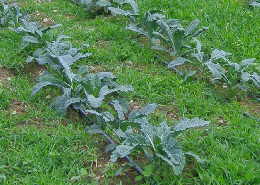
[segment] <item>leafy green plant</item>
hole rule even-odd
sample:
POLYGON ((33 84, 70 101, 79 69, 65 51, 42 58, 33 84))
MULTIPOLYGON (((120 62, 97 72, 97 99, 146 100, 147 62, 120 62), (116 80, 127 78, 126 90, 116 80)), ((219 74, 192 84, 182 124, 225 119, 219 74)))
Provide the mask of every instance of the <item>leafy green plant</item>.
POLYGON ((249 3, 250 6, 253 6, 260 7, 260 2, 257 0, 250 0, 249 3))
POLYGON ((21 13, 21 9, 17 4, 13 3, 9 5, 2 3, 2 5, 0 7, 0 25, 5 26, 9 25, 8 24, 14 27, 16 27, 18 24, 20 19, 24 19, 28 21, 30 18, 26 11, 22 12, 21 13))
POLYGON ((165 15, 161 14, 162 11, 158 10, 150 10, 146 12, 143 17, 140 17, 134 21, 131 22, 127 28, 126 26, 126 30, 130 30, 138 33, 139 34, 143 35, 150 39, 152 39, 157 36, 154 33, 154 31, 158 29, 158 25, 157 22, 160 18, 161 19, 165 18, 165 15))
MULTIPOLYGON (((157 108, 157 104, 148 104, 140 109, 139 111, 135 109, 134 109, 130 112, 130 107, 126 100, 121 98, 116 98, 109 102, 109 104, 112 104, 115 111, 115 114, 108 111, 103 112, 99 112, 91 110, 86 110, 86 112, 93 114, 94 114, 103 120, 103 122, 99 122, 97 126, 90 126, 85 128, 89 132, 94 133, 99 132, 97 133, 103 132, 102 123, 111 125, 112 130, 113 130, 118 137, 119 140, 123 140, 128 137, 127 136, 133 132, 133 128, 140 128, 140 124, 142 121, 144 119, 150 114, 157 108), (94 129, 95 131, 92 130, 94 129)), ((109 145, 106 149, 106 151, 112 150, 115 149, 115 145, 109 145)))
POLYGON ((84 7, 85 9, 86 7, 86 11, 97 12, 99 8, 100 9, 103 10, 102 13, 107 7, 111 6, 111 5, 110 1, 106 0, 72 0, 72 2, 74 2, 84 7))
POLYGON ((31 43, 36 44, 40 45, 39 46, 38 48, 40 48, 40 46, 45 45, 46 40, 47 41, 50 42, 54 40, 54 34, 49 30, 62 26, 61 24, 57 24, 53 26, 46 27, 41 29, 41 26, 36 22, 28 22, 27 20, 23 19, 21 19, 22 23, 23 23, 24 27, 20 26, 22 27, 14 28, 10 27, 11 30, 15 31, 15 32, 23 35, 24 36, 22 39, 22 44, 19 46, 21 50, 22 49, 26 47, 31 43))
POLYGON ((69 37, 64 35, 61 35, 57 36, 56 40, 52 42, 45 41, 46 43, 46 47, 42 48, 38 48, 32 55, 27 58, 26 62, 29 63, 33 61, 34 60, 36 60, 39 65, 42 65, 47 64, 53 68, 56 69, 64 69, 59 61, 58 57, 67 55, 72 57, 71 58, 70 65, 82 58, 83 58, 87 57, 91 55, 90 53, 83 54, 78 52, 84 47, 88 47, 90 45, 86 44, 83 44, 81 48, 74 48, 71 43, 72 42, 66 41, 63 40, 66 39, 71 38, 69 37))
POLYGON ((242 89, 242 90, 246 92, 249 90, 247 85, 246 87, 246 82, 252 81, 257 88, 259 88, 260 86, 260 76, 255 72, 246 71, 253 63, 256 60, 254 59, 255 58, 242 60, 240 64, 233 62, 226 58, 229 54, 222 50, 219 50, 215 49, 212 53, 210 58, 205 64, 208 68, 212 74, 211 77, 211 81, 214 83, 225 83, 229 89, 231 91, 235 90, 238 87, 242 89), (219 63, 213 62, 220 59, 222 59, 219 63))
MULTIPOLYGON (((197 53, 191 53, 191 57, 196 59, 196 61, 185 59, 187 58, 179 57, 168 64, 168 68, 174 67, 188 63, 192 66, 199 70, 202 78, 207 78, 211 77, 211 82, 215 84, 219 83, 227 86, 230 95, 236 93, 237 88, 239 88, 246 92, 250 91, 249 90, 248 82, 252 81, 254 85, 258 88, 260 87, 260 76, 256 72, 246 71, 254 64, 255 58, 242 60, 240 64, 239 63, 231 62, 227 57, 233 54, 229 53, 222 50, 214 49, 210 55, 210 57, 202 51, 202 46, 201 42, 197 39, 193 38, 196 43, 196 47, 197 53)), ((185 80, 189 76, 193 75, 198 71, 189 71, 185 76, 185 80)))
POLYGON ((111 11, 113 15, 115 15, 119 14, 124 16, 128 18, 131 22, 135 22, 137 21, 136 18, 139 14, 139 7, 135 1, 133 0, 113 0, 113 6, 108 7, 108 11, 109 10, 111 11), (130 5, 130 8, 128 8, 129 6, 127 5, 130 5))
POLYGON ((147 119, 143 118, 140 122, 140 129, 136 130, 127 136, 125 140, 117 146, 115 150, 112 152, 110 160, 111 162, 115 162, 119 158, 125 157, 130 154, 134 151, 138 151, 144 154, 149 161, 155 168, 159 168, 161 163, 165 162, 172 167, 174 174, 177 175, 181 174, 183 168, 185 164, 185 155, 191 155, 195 157, 200 163, 201 161, 198 156, 190 152, 183 152, 181 147, 175 138, 181 133, 186 130, 190 128, 207 125, 209 122, 198 118, 190 119, 183 118, 175 127, 169 127, 165 121, 161 122, 158 126, 153 126, 147 119))
POLYGON ((64 93, 60 96, 56 97, 53 101, 50 106, 55 106, 55 110, 59 111, 60 113, 65 114, 68 106, 73 105, 75 109, 80 109, 78 108, 87 109, 98 109, 103 104, 106 99, 107 95, 115 92, 124 91, 133 91, 132 87, 127 85, 126 86, 118 85, 114 82, 115 78, 112 73, 106 72, 102 72, 95 74, 90 73, 86 75, 84 74, 88 73, 87 66, 80 66, 76 74, 74 74, 71 68, 73 61, 73 57, 70 55, 65 55, 63 56, 59 56, 58 59, 60 65, 55 65, 51 66, 56 70, 56 73, 46 72, 36 78, 36 82, 37 82, 33 88, 31 95, 32 96, 36 93, 42 88, 46 86, 54 86, 59 88, 64 93))
POLYGON ((200 21, 196 19, 192 22, 189 25, 185 30, 179 22, 179 21, 174 19, 170 19, 164 22, 161 18, 160 20, 156 21, 160 29, 160 30, 152 32, 158 37, 153 38, 152 42, 154 45, 151 49, 157 50, 164 51, 168 53, 172 56, 177 59, 177 57, 183 56, 188 52, 190 52, 192 48, 190 45, 191 39, 194 38, 202 33, 208 29, 207 27, 204 27, 200 29, 196 30, 200 21), (161 41, 167 42, 165 46, 162 46, 161 41))

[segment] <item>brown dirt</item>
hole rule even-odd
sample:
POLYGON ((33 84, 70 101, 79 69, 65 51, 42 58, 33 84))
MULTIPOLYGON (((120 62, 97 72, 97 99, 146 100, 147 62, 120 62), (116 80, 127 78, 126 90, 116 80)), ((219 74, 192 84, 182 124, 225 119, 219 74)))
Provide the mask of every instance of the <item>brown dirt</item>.
MULTIPOLYGON (((110 156, 109 154, 105 154, 104 150, 105 148, 109 143, 108 141, 104 139, 102 135, 95 135, 95 141, 99 146, 99 148, 97 152, 99 156, 97 160, 95 161, 89 162, 84 164, 85 168, 87 166, 92 166, 92 167, 91 171, 93 175, 95 180, 101 185, 105 179, 107 175, 108 166, 112 163, 108 160, 110 160, 110 156)), ((136 170, 132 168, 130 168, 122 173, 121 175, 113 177, 109 177, 111 181, 110 181, 109 185, 119 184, 121 180, 122 184, 130 184, 134 183, 135 184, 139 184, 133 180, 138 174, 136 170)), ((116 166, 121 167, 125 166, 127 164, 127 160, 125 159, 119 159, 116 163, 115 162, 116 166)), ((88 177, 87 180, 89 180, 88 177)))
POLYGON ((25 68, 24 68, 20 71, 25 74, 29 74, 32 75, 33 80, 39 75, 44 73, 44 72, 46 68, 42 65, 38 65, 37 62, 31 62, 33 63, 26 64, 25 68))
POLYGON ((16 99, 15 98, 12 102, 12 103, 9 108, 10 108, 12 114, 15 115, 19 115, 17 116, 24 114, 26 115, 27 114, 28 106, 27 104, 16 99))
POLYGON ((14 78, 14 75, 11 71, 11 70, 5 67, 1 67, 3 68, 0 68, 0 89, 3 85, 4 83, 9 90, 11 88, 10 85, 9 85, 12 78, 13 76, 14 78))
POLYGON ((44 27, 51 26, 55 25, 56 24, 54 19, 51 18, 44 12, 35 11, 31 16, 31 19, 38 22, 38 23, 44 27))
POLYGON ((104 67, 101 65, 89 65, 88 68, 89 72, 92 73, 96 73, 103 72, 104 71, 104 67))
POLYGON ((242 100, 240 101, 242 106, 245 108, 246 108, 246 113, 250 114, 251 115, 259 118, 260 116, 260 102, 251 97, 247 96, 245 100, 242 100))
POLYGON ((227 121, 222 117, 224 116, 219 115, 221 116, 219 116, 215 118, 216 122, 217 125, 220 126, 228 126, 227 121))
POLYGON ((105 48, 105 49, 109 50, 110 42, 105 40, 102 38, 101 38, 96 41, 94 46, 98 48, 105 48))
POLYGON ((166 118, 168 119, 172 119, 174 121, 180 121, 180 119, 178 113, 177 114, 178 110, 177 108, 174 104, 173 102, 173 105, 169 105, 165 106, 167 105, 160 105, 162 106, 158 107, 158 111, 163 112, 167 113, 166 114, 166 118))

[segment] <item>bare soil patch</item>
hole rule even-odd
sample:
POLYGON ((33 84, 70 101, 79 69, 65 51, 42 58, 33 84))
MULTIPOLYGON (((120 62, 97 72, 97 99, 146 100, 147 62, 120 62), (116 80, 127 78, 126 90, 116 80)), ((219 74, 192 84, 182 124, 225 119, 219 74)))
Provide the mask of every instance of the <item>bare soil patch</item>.
MULTIPOLYGON (((103 184, 103 179, 105 178, 111 178, 111 181, 109 183, 110 185, 119 184, 121 180, 122 185, 123 184, 140 184, 136 182, 135 183, 134 179, 138 174, 138 172, 133 168, 131 168, 125 171, 120 175, 113 178, 113 175, 110 177, 109 172, 109 167, 107 166, 112 166, 110 161, 110 155, 104 152, 105 148, 109 143, 108 141, 104 139, 102 135, 97 135, 97 133, 95 136, 95 140, 92 140, 98 144, 99 148, 97 152, 99 156, 97 160, 92 162, 88 162, 84 164, 85 167, 90 166, 92 166, 91 170, 95 180, 98 181, 99 184, 103 184)), ((116 163, 117 166, 124 167, 128 162, 124 157, 123 159, 119 159, 116 163)), ((88 178, 85 180, 89 180, 88 178)))
POLYGON ((251 97, 247 96, 247 98, 245 100, 241 101, 241 105, 246 108, 246 113, 258 118, 260 118, 260 102, 251 97))
POLYGON ((54 19, 51 18, 44 12, 35 11, 31 16, 33 20, 38 22, 41 25, 45 27, 50 26, 52 26, 56 24, 54 19))
POLYGON ((28 106, 27 104, 16 99, 15 98, 12 102, 12 103, 9 108, 10 108, 13 115, 18 115, 18 116, 23 114, 27 114, 28 106))
POLYGON ((6 87, 9 88, 10 88, 10 85, 9 85, 11 81, 11 80, 14 76, 14 75, 11 71, 11 70, 5 67, 1 67, 3 68, 0 68, 0 88, 4 85, 2 84, 6 84, 6 87))

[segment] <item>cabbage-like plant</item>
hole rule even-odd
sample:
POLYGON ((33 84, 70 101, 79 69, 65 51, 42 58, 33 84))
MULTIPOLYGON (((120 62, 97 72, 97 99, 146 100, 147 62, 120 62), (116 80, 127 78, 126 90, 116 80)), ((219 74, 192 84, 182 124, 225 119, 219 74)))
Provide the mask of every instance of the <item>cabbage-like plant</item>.
POLYGON ((247 85, 247 82, 252 81, 254 85, 258 88, 260 88, 260 77, 256 72, 248 71, 247 70, 253 63, 255 60, 255 58, 242 60, 240 63, 231 62, 226 56, 231 55, 224 51, 215 49, 212 53, 210 59, 204 64, 207 66, 211 73, 211 81, 214 83, 225 83, 229 89, 230 91, 234 91, 236 88, 240 88, 244 91, 248 93, 249 89, 247 85))
POLYGON ((84 47, 88 47, 88 44, 83 44, 82 47, 78 48, 74 48, 71 43, 72 42, 66 41, 63 40, 66 39, 70 38, 70 37, 63 35, 59 35, 56 39, 55 41, 51 42, 46 41, 46 47, 42 48, 38 48, 32 55, 27 58, 26 62, 29 63, 33 61, 34 60, 36 60, 39 65, 42 65, 47 64, 53 68, 56 69, 61 69, 63 68, 60 62, 59 61, 58 57, 68 55, 66 56, 70 56, 70 65, 82 58, 88 57, 92 54, 88 53, 83 54, 79 52, 84 47))
POLYGON ((177 175, 181 174, 182 170, 185 165, 185 155, 191 155, 195 157, 199 162, 203 161, 199 159, 199 157, 191 152, 183 152, 181 147, 178 143, 176 137, 181 133, 187 129, 200 126, 204 126, 210 123, 209 121, 205 121, 199 118, 189 119, 183 118, 177 125, 173 127, 169 127, 165 121, 161 122, 158 126, 154 126, 145 118, 140 119, 140 129, 136 129, 130 133, 127 134, 125 140, 117 146, 111 155, 110 161, 115 162, 119 158, 125 157, 135 151, 138 151, 144 154, 149 161, 154 167, 156 169, 164 162, 172 167, 174 174, 177 175))
POLYGON ((199 19, 195 19, 194 21, 190 23, 188 27, 185 30, 182 26, 178 21, 174 19, 170 19, 164 22, 161 18, 160 20, 156 21, 160 29, 158 31, 154 31, 153 34, 157 37, 153 38, 152 42, 154 45, 151 49, 163 51, 169 53, 172 57, 177 59, 177 58, 186 54, 191 51, 192 47, 190 45, 191 39, 196 37, 209 28, 205 27, 204 27, 200 29, 196 30, 199 24, 199 19), (163 46, 163 44, 164 43, 167 45, 163 46))
POLYGON ((30 18, 26 11, 22 12, 21 13, 21 9, 17 4, 13 3, 9 5, 2 3, 2 5, 0 7, 0 25, 5 26, 9 25, 8 24, 14 27, 16 27, 18 24, 20 19, 24 19, 28 21, 30 18))
POLYGON ((27 20, 23 19, 21 19, 23 26, 21 26, 17 28, 9 28, 14 31, 16 31, 15 32, 23 35, 22 42, 23 43, 19 46, 21 50, 22 49, 26 47, 30 44, 38 44, 40 48, 40 46, 45 45, 45 42, 48 41, 50 42, 54 40, 54 34, 49 30, 63 26, 60 24, 56 24, 56 25, 43 28, 36 22, 28 22, 27 20))
POLYGON ((260 7, 260 1, 258 0, 250 0, 249 3, 250 6, 253 6, 260 7))
POLYGON ((115 77, 112 73, 106 72, 101 72, 96 74, 88 73, 87 66, 81 66, 76 74, 72 72, 71 65, 73 62, 73 57, 70 55, 66 55, 60 56, 58 58, 60 65, 52 66, 56 73, 46 72, 36 78, 36 82, 37 82, 33 88, 31 95, 32 96, 38 92, 42 88, 48 86, 54 86, 58 88, 62 91, 62 95, 55 98, 50 106, 55 106, 55 110, 59 111, 61 114, 65 114, 68 106, 73 105, 75 109, 90 109, 92 110, 100 108, 101 106, 106 100, 107 95, 111 94, 115 92, 123 91, 127 92, 129 91, 133 91, 133 87, 126 85, 117 85, 114 81, 115 77))
MULTIPOLYGON (((110 144, 105 148, 105 152, 112 151, 110 162, 115 162, 119 158, 125 157, 136 151, 143 153, 148 160, 154 167, 155 169, 160 167, 162 160, 172 167, 174 174, 179 175, 184 167, 185 163, 185 155, 190 155, 195 157, 200 162, 202 162, 199 157, 191 152, 183 152, 181 147, 175 138, 184 131, 190 128, 201 126, 204 126, 211 123, 198 118, 190 119, 183 118, 175 127, 169 127, 165 121, 161 122, 158 126, 154 126, 148 121, 147 116, 155 110, 157 106, 156 104, 148 104, 139 110, 133 110, 129 113, 129 106, 126 101, 119 99, 114 99, 111 103, 116 111, 118 116, 113 115, 109 112, 100 112, 89 110, 85 111, 88 113, 95 114, 103 120, 105 125, 109 124, 114 132, 116 136, 118 136, 120 144, 110 144)), ((103 133, 102 125, 93 125, 86 127, 86 130, 91 133, 103 133)), ((120 174, 123 170, 136 164, 136 162, 131 162, 115 174, 120 174)))

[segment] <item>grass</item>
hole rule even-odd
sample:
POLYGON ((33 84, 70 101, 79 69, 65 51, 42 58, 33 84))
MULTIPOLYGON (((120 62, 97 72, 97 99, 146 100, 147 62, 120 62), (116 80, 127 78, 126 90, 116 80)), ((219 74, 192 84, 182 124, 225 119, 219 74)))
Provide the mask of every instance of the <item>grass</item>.
MULTIPOLYGON (((160 106, 150 119, 158 123, 165 118, 172 126, 182 117, 192 118, 197 117, 212 121, 210 125, 205 128, 191 130, 182 135, 179 139, 184 151, 191 151, 200 156, 207 161, 205 165, 196 164, 193 158, 187 158, 187 164, 183 174, 177 177, 166 166, 163 171, 155 172, 163 176, 164 184, 260 184, 259 132, 258 121, 243 116, 241 112, 248 112, 259 118, 259 104, 252 100, 248 100, 246 95, 241 92, 226 103, 220 100, 217 93, 205 82, 198 79, 191 79, 186 82, 172 71, 167 69, 155 56, 149 45, 135 34, 125 30, 126 20, 122 17, 111 17, 101 16, 93 17, 75 4, 68 1, 26 1, 20 0, 19 5, 24 9, 28 9, 32 15, 37 11, 41 15, 31 17, 40 22, 47 17, 64 26, 54 31, 71 37, 71 42, 78 47, 83 43, 87 43, 91 46, 84 50, 93 54, 90 58, 81 60, 75 65, 85 64, 92 66, 91 71, 111 71, 118 77, 118 84, 131 84, 135 89, 135 93, 128 96, 128 100, 134 100, 138 106, 148 103, 156 103, 160 106)), ((103 139, 84 133, 84 127, 81 123, 81 117, 71 110, 67 116, 60 116, 52 109, 48 108, 52 97, 60 92, 46 88, 33 97, 29 97, 34 83, 34 79, 42 68, 37 65, 24 64, 30 50, 20 51, 18 47, 22 37, 5 28, 0 27, 0 41, 0 66, 5 66, 0 73, 2 87, 0 91, 0 184, 97 184, 97 180, 101 184, 129 184, 134 183, 134 175, 129 177, 125 180, 121 177, 115 177, 114 174, 121 164, 113 164, 109 162, 109 157, 103 154, 103 146, 99 146, 103 139), (10 81, 6 80, 6 76, 11 77, 10 81), (6 71, 5 75, 1 75, 2 71, 6 71)), ((203 45, 204 51, 209 53, 215 48, 233 53, 232 59, 237 62, 246 58, 256 58, 256 67, 260 65, 259 60, 259 8, 248 7, 247 1, 212 0, 208 1, 162 1, 137 1, 142 13, 149 9, 163 9, 168 18, 177 18, 186 26, 193 20, 197 18, 201 21, 200 26, 208 26, 209 30, 199 37, 203 45)), ((149 178, 142 183, 150 184, 149 178)))

